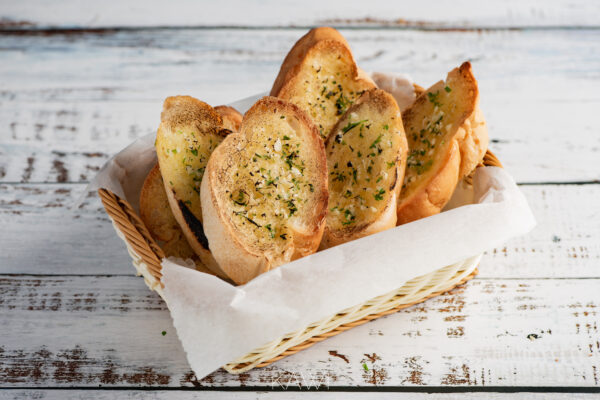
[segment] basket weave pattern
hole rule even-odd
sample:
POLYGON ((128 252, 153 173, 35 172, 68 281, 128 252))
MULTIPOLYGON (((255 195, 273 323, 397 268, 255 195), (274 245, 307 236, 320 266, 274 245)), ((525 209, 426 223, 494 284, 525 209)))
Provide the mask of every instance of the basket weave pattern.
MULTIPOLYGON (((477 266, 481 256, 476 256, 411 280, 398 289, 342 311, 334 315, 314 323, 303 329, 288 334, 254 350, 246 355, 225 365, 224 369, 231 373, 242 373, 256 367, 263 367, 311 346, 316 343, 367 322, 419 303, 443 293, 473 278, 477 272, 477 266)), ((161 261, 164 257, 164 253, 149 233, 143 222, 128 203, 107 189, 100 189, 98 193, 118 235, 126 244, 138 274, 142 275, 149 288, 156 291, 162 296, 161 269, 161 261)), ((482 166, 502 166, 494 154, 488 151, 485 155, 482 166)), ((471 177, 466 177, 466 181, 470 183, 471 177)))

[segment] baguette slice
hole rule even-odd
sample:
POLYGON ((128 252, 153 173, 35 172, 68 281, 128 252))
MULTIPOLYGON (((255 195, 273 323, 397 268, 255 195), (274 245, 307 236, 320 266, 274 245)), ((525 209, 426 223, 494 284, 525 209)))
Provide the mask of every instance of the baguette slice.
POLYGON ((145 180, 142 189, 140 199, 140 217, 154 239, 161 242, 160 244, 167 257, 177 257, 183 259, 192 259, 196 265, 196 269, 202 272, 213 274, 200 260, 188 243, 180 227, 172 213, 169 205, 158 163, 150 171, 145 180))
POLYGON ((323 143, 316 128, 304 112, 293 104, 271 97, 263 97, 244 116, 240 132, 229 135, 213 153, 208 163, 201 189, 204 224, 211 250, 223 271, 237 284, 243 284, 260 274, 295 259, 315 252, 319 246, 325 225, 328 198, 326 157, 323 143))
POLYGON ((223 105, 219 105, 214 108, 217 113, 222 117, 223 121, 223 128, 224 128, 232 132, 238 132, 242 121, 242 115, 234 108, 229 106, 223 105))
POLYGON ((200 184, 209 158, 212 152, 230 131, 224 128, 224 121, 220 114, 207 104, 189 96, 168 97, 165 101, 156 140, 156 150, 166 193, 173 214, 189 244, 205 265, 219 277, 227 278, 226 274, 221 270, 211 254, 202 224, 202 208, 200 198, 200 184))
POLYGON ((376 87, 372 80, 357 67, 349 46, 341 34, 333 28, 325 27, 313 28, 295 44, 285 59, 270 94, 297 105, 309 115, 317 126, 321 137, 325 139, 339 118, 359 97, 365 91, 376 87))
POLYGON ((158 164, 155 164, 148 174, 144 181, 140 196, 140 217, 151 234, 154 239, 167 242, 174 240, 180 234, 181 230, 170 209, 164 186, 163 181, 158 164))
POLYGON ((396 210, 399 192, 403 180, 408 148, 400 111, 395 99, 388 93, 378 89, 373 89, 364 93, 336 124, 326 143, 327 160, 329 172, 329 211, 321 248, 327 248, 391 228, 396 226, 396 210))
POLYGON ((486 124, 478 105, 479 99, 478 87, 469 62, 465 62, 460 67, 449 72, 446 81, 440 81, 419 95, 416 101, 403 115, 409 150, 406 173, 398 205, 398 224, 402 224, 435 214, 440 212, 450 198, 459 180, 469 174, 483 158, 488 144, 488 140, 486 124))

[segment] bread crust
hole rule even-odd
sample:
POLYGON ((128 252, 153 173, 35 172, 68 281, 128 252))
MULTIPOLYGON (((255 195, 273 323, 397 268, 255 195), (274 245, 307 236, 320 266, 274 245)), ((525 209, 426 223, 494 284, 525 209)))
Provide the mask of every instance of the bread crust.
POLYGON ((205 239, 204 224, 197 219, 181 201, 177 199, 175 194, 170 188, 165 187, 166 194, 174 216, 190 246, 198 256, 205 266, 216 275, 224 279, 229 279, 228 275, 221 269, 210 250, 209 244, 205 239))
MULTIPOLYGON (((444 161, 439 168, 437 173, 421 184, 419 188, 408 197, 400 198, 397 211, 397 225, 402 224, 439 213, 450 199, 459 181, 470 173, 482 160, 488 145, 487 127, 479 106, 479 95, 477 83, 472 73, 472 68, 470 62, 465 62, 458 68, 450 72, 447 79, 460 79, 460 83, 467 86, 468 98, 462 100, 467 102, 465 110, 454 123, 456 127, 444 161)), ((441 83, 437 83, 426 91, 415 85, 415 90, 421 92, 414 104, 404 113, 405 121, 411 120, 414 111, 428 102, 428 95, 434 87, 439 87, 441 83)))
POLYGON ((466 113, 463 123, 459 128, 456 135, 460 151, 461 161, 459 171, 459 178, 461 179, 470 174, 483 159, 488 147, 489 141, 486 123, 479 105, 479 91, 477 82, 473 74, 471 62, 466 61, 459 68, 450 72, 449 75, 455 72, 460 73, 461 78, 469 87, 471 91, 469 99, 470 101, 470 112, 466 113))
MULTIPOLYGON (((363 107, 371 107, 377 114, 373 116, 372 121, 378 121, 390 110, 392 115, 396 116, 397 120, 387 122, 394 130, 398 129, 398 149, 396 157, 397 162, 393 171, 395 176, 388 190, 391 193, 383 209, 375 219, 369 222, 361 221, 357 224, 339 229, 335 229, 328 221, 321 244, 319 249, 324 249, 367 236, 396 226, 398 197, 404 177, 408 147, 399 107, 391 94, 379 89, 371 89, 363 94, 355 104, 350 107, 333 128, 326 142, 327 149, 335 138, 335 133, 341 130, 347 117, 357 112, 363 107)), ((334 193, 330 187, 330 200, 334 196, 340 196, 340 193, 334 193)), ((360 162, 359 157, 349 161, 360 162)))
POLYGON ((326 40, 331 41, 336 41, 342 44, 349 49, 349 45, 345 39, 336 29, 329 27, 318 27, 312 29, 297 41, 286 56, 282 64, 278 75, 275 80, 269 95, 277 97, 285 83, 289 81, 294 74, 293 69, 300 65, 306 56, 309 49, 313 47, 318 42, 326 40))
MULTIPOLYGON (((210 135, 215 138, 221 138, 227 136, 231 131, 224 128, 223 119, 219 113, 209 105, 199 100, 189 96, 173 96, 165 100, 161 117, 161 122, 157 134, 157 143, 170 135, 182 135, 189 134, 184 129, 196 129, 206 135, 210 135)), ((204 265, 216 275, 224 279, 228 279, 227 275, 222 271, 209 249, 203 227, 200 195, 197 196, 197 201, 192 197, 194 207, 188 207, 185 202, 186 198, 176 193, 171 186, 167 178, 164 178, 163 184, 172 213, 187 241, 204 265)), ((159 166, 167 161, 157 148, 159 166)), ((236 115, 232 110, 221 110, 227 113, 226 119, 236 115)), ((165 169, 161 167, 161 174, 165 176, 165 169)), ((196 156, 200 153, 196 150, 196 156)), ((169 166, 165 164, 165 168, 169 166)))
POLYGON ((397 210, 397 226, 440 213, 443 208, 450 199, 454 191, 459 180, 458 175, 460 163, 460 154, 457 141, 453 141, 450 146, 446 159, 438 173, 432 177, 421 189, 399 203, 397 210))
POLYGON ((240 132, 229 135, 214 152, 209 161, 201 186, 201 199, 203 206, 203 216, 211 250, 223 271, 237 284, 243 284, 260 274, 292 260, 315 252, 320 242, 325 225, 328 197, 325 150, 316 128, 306 114, 293 104, 271 97, 263 97, 244 116, 240 132), (241 233, 231 220, 229 207, 224 200, 227 188, 223 187, 223 175, 231 162, 231 155, 242 150, 248 142, 251 132, 246 132, 245 125, 255 118, 270 118, 274 112, 285 114, 289 118, 294 118, 301 127, 297 130, 305 135, 304 140, 309 146, 317 175, 309 178, 314 186, 315 196, 307 219, 296 225, 288 224, 293 240, 280 255, 268 249, 261 249, 256 238, 241 237, 241 233))
MULTIPOLYGON (((322 92, 320 96, 315 95, 313 99, 304 89, 305 78, 302 74, 313 67, 311 60, 318 60, 323 59, 324 55, 339 54, 338 59, 342 59, 349 68, 349 77, 352 81, 353 88, 347 88, 345 84, 329 82, 327 91, 331 91, 333 87, 339 87, 339 93, 334 91, 336 96, 346 96, 350 93, 350 98, 346 98, 345 102, 350 101, 363 91, 377 87, 371 78, 357 66, 348 43, 339 32, 332 28, 327 27, 313 28, 296 43, 286 57, 272 88, 271 95, 294 103, 310 115, 315 111, 311 107, 319 103, 318 96, 322 102, 325 96, 329 102, 331 97, 322 92)), ((313 116, 315 124, 323 125, 321 135, 326 137, 333 124, 325 120, 329 117, 322 118, 313 116)), ((325 114, 331 112, 326 110, 325 114)))
POLYGON ((173 240, 177 235, 180 229, 170 210, 168 201, 164 192, 164 188, 158 162, 149 172, 144 181, 140 195, 140 217, 154 238, 161 241, 167 242, 173 240))
POLYGON ((196 269, 202 272, 213 274, 201 261, 187 241, 171 210, 164 187, 162 178, 158 164, 155 165, 148 174, 145 180, 141 191, 140 200, 140 217, 153 238, 158 241, 166 256, 184 259, 191 259, 196 264, 196 269))
POLYGON ((239 131, 243 116, 234 108, 229 106, 223 105, 218 106, 214 107, 215 111, 222 117, 223 121, 223 127, 231 132, 235 132, 239 131))

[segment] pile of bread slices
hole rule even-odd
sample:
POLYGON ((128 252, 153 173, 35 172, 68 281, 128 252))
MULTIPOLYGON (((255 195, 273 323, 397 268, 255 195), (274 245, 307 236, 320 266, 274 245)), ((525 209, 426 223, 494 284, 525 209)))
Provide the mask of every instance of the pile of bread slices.
POLYGON ((242 285, 262 273, 300 257, 440 212, 450 198, 458 182, 471 173, 482 160, 488 145, 486 125, 478 105, 478 87, 468 62, 449 72, 446 79, 425 90, 415 85, 416 100, 402 111, 393 96, 377 86, 373 80, 358 68, 346 40, 333 28, 315 28, 301 38, 285 58, 270 94, 256 102, 243 116, 231 107, 214 107, 189 96, 168 97, 165 102, 155 144, 158 162, 146 179, 141 193, 140 214, 151 234, 161 245, 166 255, 194 260, 198 269, 242 285))

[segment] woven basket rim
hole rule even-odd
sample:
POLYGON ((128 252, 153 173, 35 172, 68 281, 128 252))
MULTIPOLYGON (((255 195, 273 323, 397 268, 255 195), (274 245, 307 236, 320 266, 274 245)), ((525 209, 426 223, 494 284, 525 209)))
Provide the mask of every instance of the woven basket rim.
MULTIPOLYGON (((162 261, 165 256, 164 252, 150 234, 143 222, 129 203, 108 189, 102 188, 97 191, 107 213, 111 218, 116 229, 122 234, 122 238, 126 243, 130 252, 138 256, 140 260, 136 261, 134 256, 134 265, 143 276, 151 290, 156 290, 162 298, 162 261), (139 266, 136 262, 142 263, 139 266)), ((325 339, 336 335, 351 328, 411 306, 441 294, 471 279, 477 274, 476 264, 472 271, 466 276, 462 276, 460 280, 449 287, 436 291, 414 301, 401 304, 383 311, 367 315, 347 323, 338 325, 333 329, 324 333, 310 337, 301 343, 291 346, 275 356, 265 360, 258 359, 253 362, 235 362, 225 365, 226 370, 233 373, 240 373, 256 367, 263 367, 290 355, 307 348, 325 339)), ((485 166, 491 166, 502 167, 501 161, 488 149, 482 162, 478 167, 485 166)), ((464 179, 467 183, 472 183, 472 174, 464 179)), ((279 339, 282 343, 287 340, 288 334, 279 339)))

